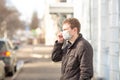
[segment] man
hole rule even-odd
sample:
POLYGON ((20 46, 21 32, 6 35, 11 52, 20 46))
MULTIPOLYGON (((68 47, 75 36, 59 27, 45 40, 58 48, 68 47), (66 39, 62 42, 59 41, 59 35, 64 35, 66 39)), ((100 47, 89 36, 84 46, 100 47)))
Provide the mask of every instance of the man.
POLYGON ((62 26, 63 31, 64 32, 62 32, 57 35, 58 39, 59 40, 56 40, 52 53, 52 60, 55 62, 62 61, 62 66, 61 71, 62 75, 60 79, 61 80, 91 80, 91 79, 93 76, 93 51, 92 47, 88 41, 84 39, 81 33, 79 33, 80 31, 81 26, 79 21, 75 18, 70 18, 66 19, 63 23, 63 28, 62 26))

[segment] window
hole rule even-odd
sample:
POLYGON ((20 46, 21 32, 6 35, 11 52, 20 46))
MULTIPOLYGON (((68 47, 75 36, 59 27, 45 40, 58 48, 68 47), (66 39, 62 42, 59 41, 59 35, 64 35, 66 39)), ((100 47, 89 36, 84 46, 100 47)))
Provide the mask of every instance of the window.
POLYGON ((3 52, 7 50, 5 43, 6 42, 0 41, 0 52, 3 52))
POLYGON ((60 0, 60 2, 66 2, 66 0, 60 0))

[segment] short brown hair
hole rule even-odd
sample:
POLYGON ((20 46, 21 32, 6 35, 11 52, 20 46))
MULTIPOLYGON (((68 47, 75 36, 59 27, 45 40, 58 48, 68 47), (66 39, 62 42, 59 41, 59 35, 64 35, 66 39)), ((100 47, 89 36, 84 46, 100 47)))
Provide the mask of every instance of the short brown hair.
POLYGON ((78 34, 80 31, 81 25, 78 19, 74 18, 67 18, 67 20, 66 18, 64 22, 63 20, 63 24, 69 23, 68 24, 70 25, 71 29, 76 28, 78 29, 78 34))

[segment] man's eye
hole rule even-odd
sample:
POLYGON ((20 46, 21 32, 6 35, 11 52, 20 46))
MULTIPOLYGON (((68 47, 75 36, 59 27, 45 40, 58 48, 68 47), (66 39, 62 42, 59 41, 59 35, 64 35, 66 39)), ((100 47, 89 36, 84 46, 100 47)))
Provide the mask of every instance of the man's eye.
POLYGON ((67 31, 67 29, 62 30, 65 31, 67 31))

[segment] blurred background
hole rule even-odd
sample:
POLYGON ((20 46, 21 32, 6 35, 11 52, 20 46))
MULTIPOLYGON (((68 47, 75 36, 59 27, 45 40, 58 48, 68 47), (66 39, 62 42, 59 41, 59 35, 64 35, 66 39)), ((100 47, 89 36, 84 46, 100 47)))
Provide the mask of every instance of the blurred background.
POLYGON ((94 73, 95 77, 96 77, 107 80, 120 80, 120 0, 0 0, 0 38, 7 38, 11 40, 15 45, 35 45, 42 44, 46 46, 53 46, 54 42, 56 39, 56 35, 62 28, 62 21, 67 18, 73 17, 77 18, 80 22, 82 27, 81 28, 81 32, 86 39, 91 43, 94 49, 94 73))

